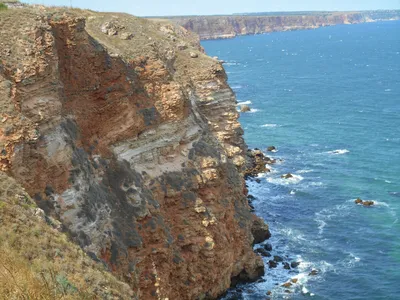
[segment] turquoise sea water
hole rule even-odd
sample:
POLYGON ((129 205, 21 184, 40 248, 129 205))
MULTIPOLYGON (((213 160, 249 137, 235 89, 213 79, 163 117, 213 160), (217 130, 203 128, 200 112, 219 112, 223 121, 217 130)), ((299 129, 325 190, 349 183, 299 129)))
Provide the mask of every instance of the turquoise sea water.
POLYGON ((239 37, 235 39, 202 42, 208 54, 224 60, 230 83, 240 102, 250 103, 254 112, 242 114, 240 120, 245 131, 245 139, 250 147, 263 149, 272 144, 280 151, 268 155, 284 161, 274 166, 272 172, 261 177, 261 183, 248 182, 250 193, 255 196, 256 213, 268 222, 273 235, 270 242, 274 248, 271 254, 284 256, 289 262, 294 260, 303 262, 298 268, 287 271, 281 265, 276 269, 266 269, 266 276, 259 282, 242 286, 227 294, 226 299, 266 299, 266 292, 270 290, 272 299, 400 299, 400 41, 400 21, 329 27, 307 31, 283 32, 264 35, 239 37), (354 199, 375 200, 376 205, 370 208, 354 205, 354 199), (281 284, 294 277, 298 278, 298 283, 285 292, 281 284), (285 181, 279 176, 289 172, 295 177, 285 181), (313 268, 319 271, 317 277, 308 275, 313 268))

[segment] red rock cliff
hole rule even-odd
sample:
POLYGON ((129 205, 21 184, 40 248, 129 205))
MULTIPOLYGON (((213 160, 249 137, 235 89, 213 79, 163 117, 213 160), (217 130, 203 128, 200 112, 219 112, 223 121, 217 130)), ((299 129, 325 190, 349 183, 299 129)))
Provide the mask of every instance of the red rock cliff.
POLYGON ((243 172, 246 150, 235 106, 235 96, 227 84, 224 70, 220 63, 204 55, 197 38, 182 28, 162 21, 150 21, 123 14, 104 14, 80 11, 73 12, 45 9, 23 9, 0 14, 1 27, 13 30, 1 32, 0 73, 0 169, 17 180, 35 200, 45 213, 60 220, 73 239, 95 260, 103 261, 117 277, 129 283, 139 299, 195 299, 216 298, 230 286, 232 278, 254 279, 264 271, 262 261, 252 250, 251 226, 257 218, 251 214, 245 195, 243 172))

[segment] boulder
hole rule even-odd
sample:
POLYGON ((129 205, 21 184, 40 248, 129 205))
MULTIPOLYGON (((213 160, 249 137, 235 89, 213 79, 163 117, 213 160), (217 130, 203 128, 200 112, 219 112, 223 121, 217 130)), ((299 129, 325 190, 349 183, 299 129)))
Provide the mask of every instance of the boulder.
POLYGON ((318 271, 314 269, 307 275, 312 276, 314 276, 318 275, 318 271))
POLYGON ((291 269, 289 263, 285 262, 282 264, 284 265, 284 269, 289 270, 291 269))
POLYGON ((190 52, 190 57, 193 58, 197 58, 198 56, 198 54, 194 52, 190 52))
POLYGON ((123 32, 120 36, 119 35, 120 39, 125 40, 130 40, 135 36, 131 33, 124 32, 124 34, 123 32))
POLYGON ((254 251, 264 257, 271 257, 271 255, 268 251, 263 248, 259 248, 254 251))
POLYGON ((277 263, 275 261, 271 260, 269 260, 268 264, 270 269, 271 268, 276 268, 277 267, 277 263))
POLYGON ((240 111, 243 113, 252 111, 251 110, 251 108, 247 105, 243 104, 245 105, 241 105, 240 107, 240 111))
POLYGON ((255 221, 254 219, 252 227, 251 231, 253 235, 254 239, 253 244, 257 244, 261 243, 270 238, 271 235, 269 229, 268 225, 262 220, 259 218, 255 218, 255 221))
POLYGON ((300 262, 295 262, 294 260, 292 263, 291 261, 291 265, 290 263, 291 268, 297 268, 300 264, 300 262))
POLYGON ((370 200, 368 200, 364 201, 359 198, 357 198, 354 202, 356 203, 354 204, 364 205, 362 206, 368 207, 372 206, 376 203, 374 201, 370 200))
POLYGON ((363 204, 363 206, 368 206, 366 207, 373 206, 375 204, 374 201, 365 201, 361 204, 363 204))
POLYGON ((276 255, 276 257, 275 255, 273 260, 276 262, 283 262, 283 258, 279 256, 276 255))
POLYGON ((295 284, 299 281, 298 280, 297 278, 293 278, 292 280, 291 278, 291 282, 295 284))
POLYGON ((281 178, 286 179, 293 178, 293 175, 290 173, 282 175, 281 174, 281 178))
POLYGON ((355 204, 363 204, 363 201, 359 198, 358 197, 355 201, 354 200, 355 204))
POLYGON ((274 146, 269 146, 267 149, 267 151, 272 152, 272 151, 276 151, 276 147, 274 146))
POLYGON ((292 284, 291 282, 287 282, 283 284, 282 283, 282 287, 289 288, 293 285, 292 284))
POLYGON ((268 251, 272 251, 272 249, 273 249, 271 244, 267 243, 263 246, 264 248, 264 249, 268 251))

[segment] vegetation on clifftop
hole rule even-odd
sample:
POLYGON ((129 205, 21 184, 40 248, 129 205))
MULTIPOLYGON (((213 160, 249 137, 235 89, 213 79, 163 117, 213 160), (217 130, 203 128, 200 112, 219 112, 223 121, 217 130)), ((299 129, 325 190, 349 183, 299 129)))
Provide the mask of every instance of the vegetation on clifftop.
POLYGON ((120 282, 105 270, 104 266, 93 261, 76 245, 69 241, 68 237, 59 231, 60 223, 45 216, 28 195, 14 180, 3 173, 0 174, 0 299, 129 299, 133 298, 132 292, 127 285, 120 282))

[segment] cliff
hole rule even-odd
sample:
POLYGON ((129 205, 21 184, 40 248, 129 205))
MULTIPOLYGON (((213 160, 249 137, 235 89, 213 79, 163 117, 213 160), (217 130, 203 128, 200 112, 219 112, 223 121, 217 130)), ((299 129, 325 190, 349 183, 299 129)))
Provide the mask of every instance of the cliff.
MULTIPOLYGON (((267 227, 250 213, 243 176, 245 169, 247 148, 242 137, 243 132, 238 121, 235 96, 227 83, 225 71, 219 62, 205 55, 197 37, 181 27, 162 21, 140 19, 129 15, 36 7, 4 11, 0 13, 0 169, 5 182, 13 180, 33 199, 39 208, 33 208, 46 219, 59 220, 61 229, 94 261, 104 265, 119 280, 129 284, 132 296, 121 288, 121 299, 197 299, 216 298, 238 279, 252 281, 263 273, 263 260, 252 251, 254 229, 259 241, 268 237, 267 227)), ((78 287, 84 275, 69 273, 67 268, 63 276, 78 287)), ((0 210, 0 225, 3 231, 7 210, 0 210)), ((99 298, 104 298, 100 292, 93 291, 99 298)), ((17 233, 16 240, 25 238, 17 233)))
POLYGON ((246 35, 259 34, 280 31, 285 31, 309 29, 313 29, 325 26, 331 26, 341 24, 353 24, 386 20, 400 20, 400 11, 369 11, 367 12, 332 12, 310 13, 285 13, 273 15, 264 15, 260 14, 248 15, 214 16, 173 17, 171 20, 189 30, 198 34, 202 40, 232 38, 239 35, 246 35))

